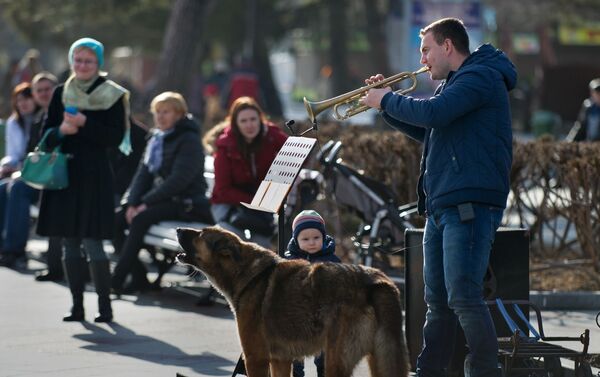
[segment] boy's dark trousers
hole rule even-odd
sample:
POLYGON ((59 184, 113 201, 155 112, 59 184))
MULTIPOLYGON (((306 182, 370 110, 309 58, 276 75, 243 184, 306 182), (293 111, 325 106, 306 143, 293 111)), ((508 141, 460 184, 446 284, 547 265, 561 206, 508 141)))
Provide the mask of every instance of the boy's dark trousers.
MULTIPOLYGON (((317 377, 324 377, 324 354, 322 351, 320 355, 315 356, 314 361, 317 371, 317 377)), ((304 370, 304 360, 295 360, 293 363, 293 377, 305 377, 304 370)))

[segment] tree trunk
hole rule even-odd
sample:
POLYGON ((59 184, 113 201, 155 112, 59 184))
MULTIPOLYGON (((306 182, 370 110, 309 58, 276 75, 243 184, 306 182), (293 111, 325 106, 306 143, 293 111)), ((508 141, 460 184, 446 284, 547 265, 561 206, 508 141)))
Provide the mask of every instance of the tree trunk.
POLYGON ((254 63, 258 75, 264 102, 265 110, 269 115, 277 117, 283 116, 283 112, 281 102, 274 82, 269 59, 268 50, 264 39, 258 39, 255 46, 254 63))
POLYGON ((329 48, 329 63, 332 69, 331 83, 332 95, 338 95, 352 89, 348 79, 347 52, 347 26, 345 12, 347 4, 342 0, 328 0, 328 12, 330 29, 329 34, 330 45, 329 48))
POLYGON ((390 75, 389 61, 387 51, 387 42, 385 33, 383 28, 385 27, 385 21, 378 9, 375 2, 371 0, 364 0, 365 13, 367 22, 367 27, 366 31, 369 44, 370 55, 374 70, 371 74, 380 73, 387 77, 390 75))
POLYGON ((166 29, 161 53, 155 77, 155 81, 146 93, 148 99, 163 91, 177 91, 187 96, 190 87, 197 47, 200 46, 199 40, 201 36, 204 20, 215 0, 176 0, 173 4, 171 14, 166 29))
POLYGON ((265 29, 268 23, 265 21, 275 16, 271 14, 270 6, 266 5, 261 5, 261 9, 254 13, 256 14, 254 36, 254 40, 252 44, 253 50, 253 66, 255 67, 259 80, 266 112, 270 115, 276 117, 283 117, 283 112, 282 105, 274 82, 269 59, 269 50, 266 41, 269 31, 265 29))

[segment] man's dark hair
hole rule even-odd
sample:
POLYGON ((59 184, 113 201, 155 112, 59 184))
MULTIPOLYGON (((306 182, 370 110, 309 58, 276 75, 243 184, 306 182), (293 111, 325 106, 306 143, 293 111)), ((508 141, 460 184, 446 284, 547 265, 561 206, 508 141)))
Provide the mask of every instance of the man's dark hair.
POLYGON ((423 38, 425 34, 431 32, 437 44, 441 45, 445 39, 450 39, 458 52, 464 55, 470 55, 469 44, 469 38, 465 27, 461 19, 453 18, 444 18, 432 23, 420 30, 420 37, 423 38))

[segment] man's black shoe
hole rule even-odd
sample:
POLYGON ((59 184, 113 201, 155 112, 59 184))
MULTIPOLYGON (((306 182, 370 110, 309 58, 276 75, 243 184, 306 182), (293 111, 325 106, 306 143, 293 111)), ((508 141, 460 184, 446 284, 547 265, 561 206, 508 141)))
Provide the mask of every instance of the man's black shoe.
POLYGON ((85 321, 84 312, 83 310, 75 310, 68 313, 63 317, 63 322, 68 322, 85 321))
POLYGON ((143 293, 149 291, 157 291, 161 290, 160 284, 151 283, 146 280, 142 280, 137 282, 131 282, 125 285, 121 291, 122 294, 134 294, 143 293))
POLYGON ((64 280, 64 276, 59 274, 51 273, 47 271, 42 271, 44 272, 37 273, 35 277, 36 282, 37 281, 45 281, 60 282, 64 280))
POLYGON ((108 313, 110 314, 97 314, 94 319, 94 322, 99 323, 108 323, 112 322, 113 318, 112 313, 108 313))

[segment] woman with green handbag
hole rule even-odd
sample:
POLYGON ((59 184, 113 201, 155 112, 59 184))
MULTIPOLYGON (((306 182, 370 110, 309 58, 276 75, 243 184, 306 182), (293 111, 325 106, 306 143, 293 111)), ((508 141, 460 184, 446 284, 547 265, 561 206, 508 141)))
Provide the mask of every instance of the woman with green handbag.
POLYGON ((95 322, 110 322, 113 318, 110 296, 110 276, 109 261, 103 247, 102 239, 112 239, 114 218, 113 177, 107 152, 109 148, 118 146, 127 155, 131 150, 129 139, 129 92, 114 82, 105 78, 101 69, 104 61, 103 46, 99 41, 89 38, 81 38, 71 45, 68 58, 73 73, 63 85, 58 86, 54 92, 43 132, 50 132, 45 142, 50 149, 60 144, 62 152, 73 156, 68 162, 69 187, 59 190, 43 190, 42 194, 37 231, 41 236, 60 237, 64 239, 63 263, 73 300, 72 310, 62 319, 66 321, 84 321, 83 295, 88 265, 98 296, 99 313, 95 316, 95 322))

